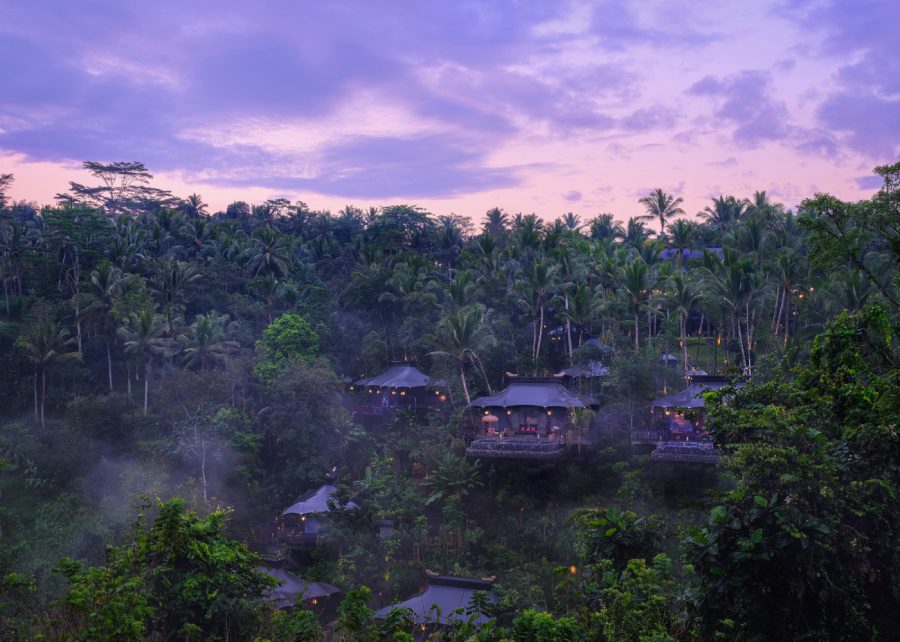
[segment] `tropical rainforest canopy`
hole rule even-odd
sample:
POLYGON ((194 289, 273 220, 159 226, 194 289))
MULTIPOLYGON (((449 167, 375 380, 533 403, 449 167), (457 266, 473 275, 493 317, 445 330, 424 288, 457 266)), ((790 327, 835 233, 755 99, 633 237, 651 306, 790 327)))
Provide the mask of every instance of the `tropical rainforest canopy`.
POLYGON ((791 212, 760 191, 748 198, 721 195, 695 216, 683 211, 680 199, 657 189, 639 202, 645 214, 622 222, 608 212, 586 221, 571 213, 552 221, 491 208, 479 222, 401 204, 321 213, 300 202, 234 203, 212 214, 197 194, 182 199, 156 187, 142 163, 87 163, 96 185, 74 184, 46 208, 3 197, 14 176, 0 176, 0 635, 4 640, 407 640, 847 640, 890 639, 900 628, 900 164, 878 168, 885 185, 868 200, 852 203, 817 193, 791 212), (466 457, 465 407, 471 399, 503 389, 513 375, 546 376, 599 360, 607 370, 591 384, 597 440, 558 462, 476 460, 466 457), (279 612, 267 598, 276 582, 260 570, 259 554, 275 552, 274 524, 281 511, 335 469, 337 490, 318 545, 297 570, 304 578, 337 585, 345 596, 328 618, 301 607, 279 612), (647 425, 651 400, 667 389, 680 390, 692 368, 739 382, 708 395, 704 428, 723 458, 717 467, 655 462, 631 444, 631 434, 647 425), (399 410, 375 426, 348 409, 347 385, 398 360, 411 361, 442 385, 447 401, 426 413, 399 410), (495 601, 478 598, 452 626, 420 627, 402 610, 376 621, 374 609, 404 600, 420 588, 426 571, 494 579, 495 601), (379 538, 381 520, 391 520, 393 531, 379 538))

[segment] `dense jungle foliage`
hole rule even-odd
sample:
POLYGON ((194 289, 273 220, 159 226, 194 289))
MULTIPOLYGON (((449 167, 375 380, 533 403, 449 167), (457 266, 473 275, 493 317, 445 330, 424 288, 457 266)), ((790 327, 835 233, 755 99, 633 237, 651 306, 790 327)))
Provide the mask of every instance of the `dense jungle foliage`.
POLYGON ((437 216, 408 204, 322 213, 282 199, 253 205, 238 201, 213 214, 196 194, 181 200, 153 185, 142 163, 85 163, 97 185, 74 185, 46 208, 4 197, 14 177, 0 174, 0 634, 4 640, 634 640, 889 640, 900 630, 900 164, 878 168, 885 185, 869 200, 853 203, 815 194, 792 213, 760 191, 748 199, 722 195, 694 217, 683 212, 680 199, 657 189, 637 204, 643 213, 622 223, 609 213, 584 221, 571 212, 553 221, 492 208, 477 225, 461 215, 437 216), (590 391, 600 401, 598 442, 559 463, 467 460, 460 419, 470 398, 502 388, 509 373, 545 375, 599 358, 610 370, 590 391), (340 607, 326 619, 301 608, 278 612, 266 598, 274 581, 258 569, 259 553, 274 551, 273 526, 280 511, 337 467, 340 492, 319 546, 300 569, 305 578, 337 584, 345 593, 340 607), (717 467, 656 463, 632 448, 629 435, 647 424, 650 401, 664 388, 682 388, 688 369, 726 374, 745 384, 709 394, 705 426, 724 457, 717 467), (382 426, 364 425, 343 403, 345 384, 401 358, 446 381, 448 402, 427 416, 400 411, 382 426), (403 612, 375 621, 373 610, 415 594, 426 571, 495 578, 496 604, 474 599, 468 620, 422 630, 403 612), (380 539, 376 523, 393 519, 394 533, 380 539), (661 362, 660 354, 674 354, 678 369, 661 362))

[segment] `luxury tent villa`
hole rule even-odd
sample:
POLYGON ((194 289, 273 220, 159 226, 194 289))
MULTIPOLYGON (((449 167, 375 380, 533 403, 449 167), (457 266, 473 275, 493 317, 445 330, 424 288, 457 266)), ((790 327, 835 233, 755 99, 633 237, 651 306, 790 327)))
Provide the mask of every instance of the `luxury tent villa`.
POLYGON ((498 599, 491 591, 493 578, 474 578, 429 574, 427 585, 420 593, 400 603, 383 608, 375 612, 374 617, 380 620, 385 620, 394 609, 407 608, 411 610, 414 622, 424 628, 446 625, 455 620, 468 621, 471 617, 476 624, 484 624, 490 619, 476 607, 477 599, 473 600, 477 592, 485 592, 485 604, 492 604, 498 599))
POLYGON ((587 396, 574 394, 562 385, 559 378, 522 378, 514 378, 504 390, 496 394, 475 399, 469 404, 464 431, 472 438, 466 454, 471 457, 485 458, 534 459, 555 459, 564 455, 567 446, 593 443, 588 433, 591 416, 590 409, 597 406, 597 401, 587 396))
POLYGON ((721 388, 730 384, 729 380, 721 376, 709 375, 694 375, 689 377, 689 385, 683 390, 677 393, 660 397, 654 400, 651 405, 651 420, 649 430, 636 431, 632 433, 632 445, 656 445, 650 459, 656 461, 679 461, 703 463, 718 463, 719 457, 703 429, 703 409, 705 405, 704 394, 721 388), (695 418, 691 421, 684 411, 691 411, 695 418))
MULTIPOLYGON (((317 545, 323 524, 323 516, 330 511, 329 500, 333 498, 336 492, 336 487, 331 483, 327 483, 301 497, 297 501, 282 512, 280 527, 280 541, 289 548, 296 550, 310 550, 317 545)), ((358 505, 351 501, 343 507, 346 511, 358 509, 358 505)))
POLYGON ((407 409, 417 411, 437 408, 446 401, 443 381, 433 379, 411 364, 404 362, 392 362, 385 371, 375 376, 362 378, 349 385, 347 390, 349 397, 349 409, 357 414, 379 416, 390 414, 399 409, 407 409))

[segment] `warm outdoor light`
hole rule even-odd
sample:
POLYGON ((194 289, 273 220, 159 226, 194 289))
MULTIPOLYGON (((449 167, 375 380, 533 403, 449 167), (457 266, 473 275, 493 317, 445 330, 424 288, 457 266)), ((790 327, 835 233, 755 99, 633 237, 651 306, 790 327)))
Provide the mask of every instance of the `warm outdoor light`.
POLYGON ((446 401, 446 397, 445 395, 441 395, 439 398, 440 401, 442 402, 446 401))
POLYGON ((577 568, 575 565, 571 565, 569 568, 569 569, 570 574, 574 574, 573 575, 577 573, 577 568))
POLYGON ((311 604, 313 605, 317 605, 317 598, 312 598, 311 600, 311 604))

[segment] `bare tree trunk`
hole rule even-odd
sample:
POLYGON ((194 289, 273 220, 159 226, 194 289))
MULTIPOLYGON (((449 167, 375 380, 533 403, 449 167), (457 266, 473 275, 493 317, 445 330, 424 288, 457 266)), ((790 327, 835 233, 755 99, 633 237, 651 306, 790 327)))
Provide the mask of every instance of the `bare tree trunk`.
POLYGON ((638 313, 636 310, 634 313, 634 327, 635 349, 636 354, 640 350, 639 343, 639 328, 638 313))
POLYGON ((38 381, 38 373, 37 364, 35 364, 34 369, 34 384, 33 388, 34 398, 34 414, 35 422, 38 422, 40 418, 39 411, 38 381))
POLYGON ((460 376, 464 394, 466 400, 466 404, 469 405, 471 401, 468 390, 468 388, 464 372, 464 364, 460 364, 460 376))
MULTIPOLYGON (((566 322, 567 344, 568 350, 569 364, 571 365, 572 358, 573 352, 572 337, 571 328, 571 324, 570 320, 567 314, 566 322)), ((568 295, 569 294, 565 293, 564 298, 564 308, 568 314, 569 306, 568 295)))
POLYGON ((41 388, 40 419, 42 429, 46 428, 45 427, 45 411, 46 389, 46 367, 42 367, 41 372, 42 385, 41 388))
POLYGON ((144 379, 144 393, 143 416, 147 417, 148 412, 148 405, 149 383, 150 366, 150 362, 149 358, 145 360, 144 379))
POLYGON ((682 350, 683 354, 683 362, 684 372, 688 373, 688 352, 686 340, 686 316, 682 310, 679 315, 682 350))
POLYGON ((539 357, 541 347, 543 330, 544 320, 544 308, 542 305, 540 308, 540 322, 538 330, 537 343, 537 347, 535 357, 534 366, 536 372, 537 366, 537 361, 539 357))
POLYGON ((784 345, 786 346, 788 342, 789 336, 790 316, 791 312, 790 309, 791 305, 791 301, 790 294, 786 294, 786 297, 784 309, 784 345))
POLYGON ((111 342, 107 341, 106 350, 107 348, 108 372, 108 383, 110 392, 114 391, 113 390, 113 380, 112 367, 111 348, 110 343, 111 342))
POLYGON ((777 337, 779 332, 778 325, 780 318, 780 312, 782 297, 782 290, 780 284, 776 290, 776 299, 775 304, 773 307, 772 331, 777 337))

